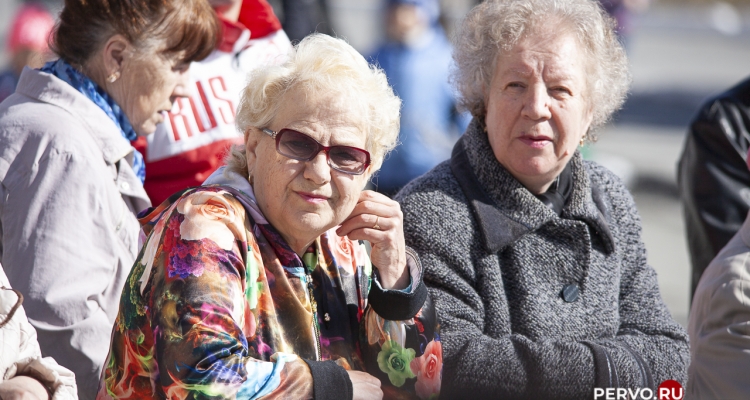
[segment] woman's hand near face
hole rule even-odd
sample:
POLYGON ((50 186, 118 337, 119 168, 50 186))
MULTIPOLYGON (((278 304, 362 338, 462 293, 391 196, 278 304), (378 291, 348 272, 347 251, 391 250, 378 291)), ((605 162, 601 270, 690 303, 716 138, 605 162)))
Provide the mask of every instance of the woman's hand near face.
POLYGON ((346 370, 352 383, 353 391, 353 400, 381 400, 383 397, 383 393, 381 389, 381 384, 380 380, 365 372, 360 371, 346 370))
POLYGON ((403 216, 399 203, 377 192, 366 190, 361 193, 357 204, 351 214, 341 225, 337 231, 338 236, 346 236, 351 240, 367 240, 372 244, 371 258, 372 264, 378 269, 381 283, 384 289, 405 289, 409 283, 409 273, 406 267, 405 243, 403 229, 403 216))

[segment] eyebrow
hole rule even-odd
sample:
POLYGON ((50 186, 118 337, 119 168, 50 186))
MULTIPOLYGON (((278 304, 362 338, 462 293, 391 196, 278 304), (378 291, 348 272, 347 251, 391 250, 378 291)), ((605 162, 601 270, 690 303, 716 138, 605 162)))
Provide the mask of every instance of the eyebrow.
POLYGON ((512 74, 516 75, 520 75, 522 77, 527 77, 533 74, 534 70, 532 67, 526 67, 522 68, 511 68, 507 70, 505 75, 512 74))

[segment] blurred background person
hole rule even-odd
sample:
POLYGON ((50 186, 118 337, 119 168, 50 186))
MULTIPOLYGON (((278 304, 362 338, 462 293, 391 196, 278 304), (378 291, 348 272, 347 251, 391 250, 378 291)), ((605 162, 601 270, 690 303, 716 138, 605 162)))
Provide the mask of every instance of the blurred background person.
POLYGON ((0 103, 14 92, 22 70, 26 66, 33 68, 40 68, 51 55, 49 51, 48 43, 49 35, 54 25, 54 19, 43 5, 32 3, 23 6, 19 9, 14 18, 7 39, 6 50, 10 60, 8 69, 0 73, 0 103))
POLYGON ((298 42, 306 36, 315 32, 327 34, 333 34, 334 32, 330 22, 329 8, 327 0, 275 0, 283 12, 282 23, 284 29, 291 41, 298 42))
POLYGON ((223 156, 232 144, 242 143, 242 134, 237 131, 234 123, 241 90, 244 86, 249 72, 262 65, 282 62, 292 47, 271 7, 265 0, 208 0, 216 11, 222 23, 222 36, 218 46, 211 55, 204 60, 191 65, 189 89, 190 97, 178 99, 154 134, 137 140, 133 145, 144 155, 146 176, 144 186, 153 204, 159 204, 172 194, 187 187, 198 186, 222 164, 223 156))
POLYGON ((139 172, 143 167, 129 141, 140 135, 153 133, 176 98, 187 94, 189 63, 209 56, 215 45, 221 28, 214 12, 204 0, 148 0, 135 2, 127 0, 66 0, 54 33, 53 49, 61 58, 46 64, 41 70, 23 69, 16 91, 0 105, 0 207, 2 263, 13 287, 26 295, 26 312, 36 331, 43 356, 51 356, 75 373, 81 399, 94 398, 123 285, 139 250, 139 225, 135 214, 150 206, 139 172))
POLYGON ((457 112, 454 92, 448 81, 452 47, 439 23, 440 7, 438 0, 389 0, 386 22, 387 41, 373 54, 372 61, 384 70, 390 83, 403 102, 399 143, 394 151, 385 160, 382 168, 373 181, 376 189, 383 194, 392 195, 411 180, 423 174, 442 161, 448 158, 453 145, 470 121, 470 114, 457 112))
POLYGON ((690 296, 694 294, 703 273, 711 261, 739 230, 750 209, 750 173, 746 165, 748 151, 750 147, 750 77, 735 86, 705 102, 690 124, 678 166, 678 185, 682 204, 691 265, 690 296))
POLYGON ((22 399, 42 399, 65 400, 78 398, 74 374, 49 357, 42 357, 34 328, 28 321, 23 306, 23 295, 12 288, 0 264, 0 398, 5 400, 22 399))

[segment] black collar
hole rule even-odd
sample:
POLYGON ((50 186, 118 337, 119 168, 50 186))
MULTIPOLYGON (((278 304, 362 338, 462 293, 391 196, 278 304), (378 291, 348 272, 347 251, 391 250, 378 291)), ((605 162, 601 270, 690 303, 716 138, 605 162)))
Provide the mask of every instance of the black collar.
MULTIPOLYGON (((516 180, 494 158, 485 134, 483 138, 476 136, 484 133, 470 132, 477 124, 473 123, 454 147, 450 163, 452 172, 459 183, 472 209, 483 236, 484 244, 488 253, 493 254, 511 244, 527 233, 534 231, 550 220, 557 218, 578 219, 588 223, 593 235, 597 235, 601 240, 606 253, 611 254, 615 249, 614 241, 607 222, 610 218, 602 192, 597 185, 591 185, 579 154, 575 155, 566 168, 571 168, 572 187, 568 202, 564 206, 560 216, 537 199, 516 180), (484 139, 485 143, 479 143, 479 152, 483 158, 491 157, 494 182, 505 183, 508 188, 491 187, 482 183, 470 160, 466 147, 468 142, 472 145, 477 145, 477 139, 484 139), (533 212, 520 212, 518 205, 523 202, 532 204, 533 212), (491 196, 487 190, 496 195, 491 196)), ((479 160, 484 163, 489 160, 479 160)))
POLYGON ((534 195, 543 203, 555 212, 559 217, 561 214, 564 206, 569 199, 572 193, 572 172, 571 164, 568 163, 545 193, 534 195))

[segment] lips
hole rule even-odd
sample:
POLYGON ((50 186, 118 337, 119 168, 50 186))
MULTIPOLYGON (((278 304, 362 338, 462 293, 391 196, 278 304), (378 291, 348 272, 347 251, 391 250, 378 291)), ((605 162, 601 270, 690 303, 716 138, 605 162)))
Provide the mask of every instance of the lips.
POLYGON ((325 202, 329 200, 329 197, 324 195, 306 192, 296 192, 301 198, 307 202, 312 203, 321 203, 325 202))
POLYGON ((548 137, 544 136, 534 136, 528 135, 519 137, 519 140, 523 143, 531 147, 536 149, 540 149, 552 143, 552 139, 548 137))

